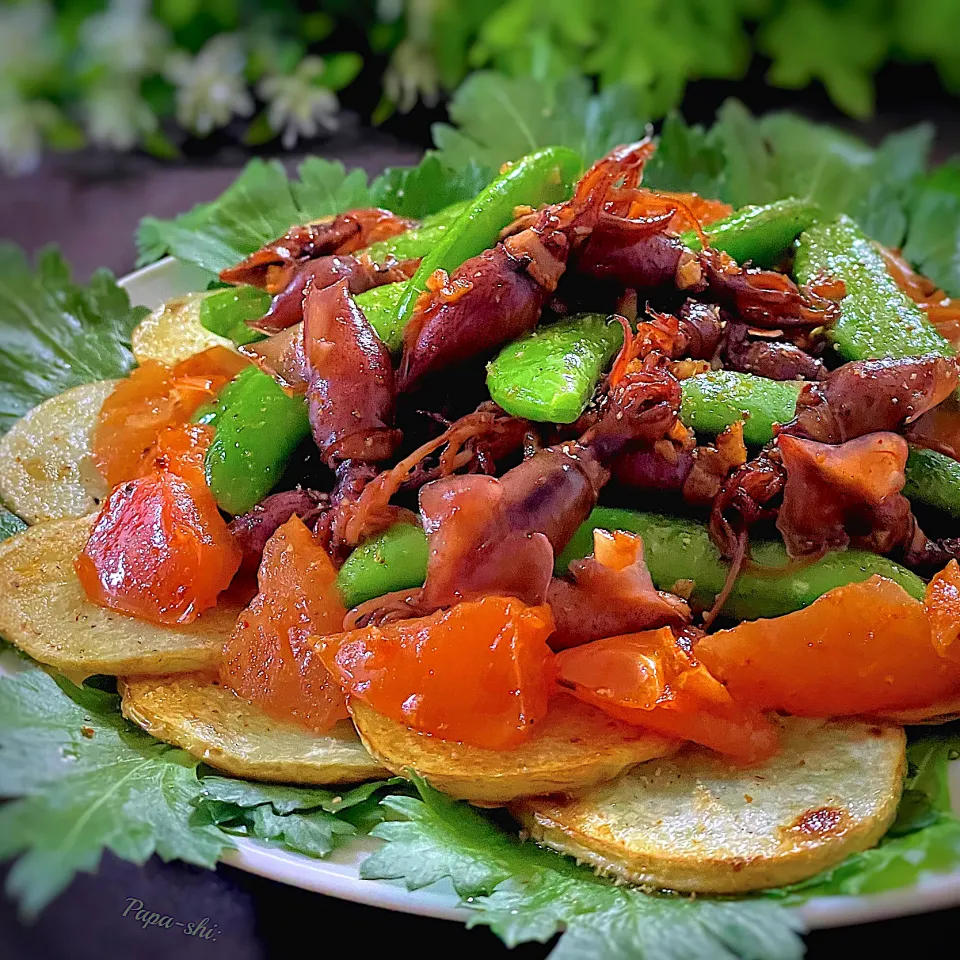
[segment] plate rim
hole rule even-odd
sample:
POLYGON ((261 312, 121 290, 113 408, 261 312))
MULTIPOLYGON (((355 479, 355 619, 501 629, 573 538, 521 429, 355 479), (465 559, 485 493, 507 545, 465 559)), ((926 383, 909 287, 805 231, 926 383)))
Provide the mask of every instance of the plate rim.
MULTIPOLYGON (((323 861, 287 851, 243 837, 235 838, 236 849, 228 852, 220 861, 235 868, 309 891, 374 907, 436 919, 462 922, 470 916, 469 909, 459 905, 459 899, 449 882, 411 892, 397 882, 361 879, 358 872, 361 861, 382 842, 366 836, 344 845, 323 861)), ((808 930, 833 928, 914 915, 960 905, 960 868, 949 873, 925 875, 915 885, 881 893, 815 897, 793 908, 808 930)), ((169 256, 119 277, 116 283, 130 295, 132 305, 142 305, 153 309, 166 299, 191 292, 191 286, 213 275, 169 256)), ((953 794, 960 802, 960 760, 952 768, 953 794)))

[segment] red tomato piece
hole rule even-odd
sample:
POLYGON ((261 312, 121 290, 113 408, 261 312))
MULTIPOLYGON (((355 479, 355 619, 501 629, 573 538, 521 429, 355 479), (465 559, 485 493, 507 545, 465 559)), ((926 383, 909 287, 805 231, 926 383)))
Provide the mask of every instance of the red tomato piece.
POLYGON ((669 627, 604 639, 562 651, 557 656, 559 683, 578 698, 617 718, 664 734, 701 744, 745 763, 759 762, 772 756, 777 747, 777 733, 768 719, 756 709, 736 702, 722 684, 680 644, 669 627))
POLYGON ((548 606, 529 607, 514 598, 491 597, 475 602, 462 603, 427 617, 361 629, 324 639, 318 646, 325 664, 348 692, 384 715, 413 728, 451 740, 493 750, 509 749, 522 743, 546 714, 548 699, 554 685, 553 657, 546 641, 554 626, 548 606))
POLYGON ((170 472, 197 486, 206 485, 205 468, 206 453, 215 433, 209 425, 185 423, 163 428, 152 447, 143 457, 138 468, 138 476, 146 476, 159 472, 170 472))
POLYGON ((718 679, 724 682, 734 697, 766 709, 779 709, 796 715, 827 717, 930 706, 960 695, 960 664, 940 656, 931 638, 931 628, 922 604, 894 582, 875 575, 866 581, 833 589, 804 609, 773 619, 752 621, 702 638, 696 645, 696 655, 718 679))
POLYGON ((218 596, 230 583, 240 564, 241 553, 207 488, 164 470, 123 483, 106 499, 86 546, 74 565, 88 598, 101 605, 157 624, 190 624, 201 611, 215 605, 218 596))
POLYGON ((336 571, 328 555, 296 515, 278 529, 266 544, 258 575, 259 593, 240 617, 234 632, 225 645, 221 669, 221 681, 274 717, 293 720, 321 733, 348 716, 341 687, 330 675, 313 646, 304 639, 308 636, 341 632, 346 613, 336 583, 336 571))
POLYGON ((924 605, 930 628, 933 645, 941 656, 960 661, 960 644, 956 643, 960 635, 960 567, 956 560, 951 560, 949 564, 931 580, 927 588, 924 605))

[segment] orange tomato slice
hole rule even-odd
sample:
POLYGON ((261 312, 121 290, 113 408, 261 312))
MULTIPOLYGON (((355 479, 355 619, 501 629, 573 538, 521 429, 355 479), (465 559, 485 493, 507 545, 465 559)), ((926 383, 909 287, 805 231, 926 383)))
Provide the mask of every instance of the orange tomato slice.
POLYGON ((491 597, 475 602, 466 602, 424 618, 368 627, 321 640, 318 646, 325 664, 352 697, 358 698, 380 713, 412 728, 444 738, 494 750, 510 749, 522 743, 546 714, 548 700, 554 684, 553 657, 546 641, 554 626, 548 606, 529 607, 515 598, 491 597))
POLYGON ((931 637, 934 647, 941 656, 960 661, 960 644, 956 643, 960 635, 960 567, 956 560, 952 561, 932 579, 927 587, 924 608, 930 625, 931 637))
POLYGON ((293 720, 322 733, 347 714, 343 693, 326 669, 315 649, 305 639, 308 634, 322 635, 341 631, 345 612, 336 584, 336 572, 329 557, 300 519, 295 516, 277 530, 266 544, 258 575, 259 592, 240 617, 232 637, 225 644, 221 668, 221 681, 274 717, 293 720))
POLYGON ((664 734, 704 745, 744 763, 759 762, 772 756, 777 747, 777 733, 768 719, 755 708, 737 703, 726 689, 679 644, 669 626, 659 629, 604 639, 563 651, 556 656, 560 684, 578 698, 617 718, 664 734))
POLYGON ((111 487, 139 475, 141 462, 165 427, 187 423, 200 406, 213 400, 218 392, 248 361, 224 347, 213 347, 170 368, 149 359, 132 371, 131 375, 120 382, 104 403, 93 437, 92 450, 96 465, 111 487))
POLYGON ((88 598, 103 606, 155 623, 174 625, 191 623, 201 611, 215 605, 220 592, 227 588, 240 565, 241 553, 207 488, 168 471, 160 471, 120 484, 105 501, 85 548, 75 562, 75 569, 88 598))
POLYGON ((208 448, 213 438, 214 432, 210 426, 189 423, 166 426, 161 430, 154 443, 138 464, 138 476, 146 476, 159 472, 170 472, 197 486, 206 485, 205 468, 205 459, 208 448))
POLYGON ((718 679, 724 682, 734 697, 766 709, 777 709, 803 716, 840 716, 928 706, 960 694, 960 665, 941 656, 931 638, 931 629, 923 605, 892 581, 877 576, 832 590, 804 609, 773 619, 747 622, 702 638, 695 647, 696 655, 718 679))

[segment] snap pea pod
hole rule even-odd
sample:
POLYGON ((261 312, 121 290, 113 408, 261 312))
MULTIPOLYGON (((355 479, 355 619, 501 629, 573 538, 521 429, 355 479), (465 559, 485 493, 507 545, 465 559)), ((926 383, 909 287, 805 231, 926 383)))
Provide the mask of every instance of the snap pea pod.
POLYGON ((272 299, 266 291, 248 285, 218 290, 205 296, 201 302, 199 318, 202 326, 213 333, 231 340, 239 346, 265 339, 266 335, 250 328, 246 322, 262 318, 269 308, 272 299))
POLYGON ((747 444, 759 446, 772 440, 774 423, 786 423, 794 418, 797 398, 802 385, 791 381, 776 381, 734 371, 715 371, 686 379, 681 384, 682 392, 681 419, 684 424, 700 433, 715 435, 739 420, 744 420, 744 439, 747 444))
POLYGON ((355 296, 354 301, 362 310, 366 318, 382 341, 386 344, 391 351, 398 351, 403 345, 403 328, 399 321, 398 306, 407 289, 407 281, 395 283, 382 285, 355 296))
POLYGON ((397 523, 380 535, 358 546, 349 556, 339 571, 337 581, 345 607, 350 609, 368 600, 394 591, 419 587, 424 582, 428 555, 427 539, 421 527, 412 523, 397 523))
POLYGON ((850 218, 842 216, 835 221, 817 224, 800 236, 794 264, 794 276, 801 284, 811 283, 821 276, 843 281, 847 293, 840 302, 840 317, 826 332, 839 354, 846 360, 853 360, 926 355, 954 356, 955 352, 949 342, 937 332, 923 311, 898 286, 887 270, 881 255, 875 246, 850 218))
POLYGON ((623 333, 619 323, 601 314, 584 314, 542 326, 505 347, 487 367, 487 384, 491 397, 508 413, 534 421, 570 423, 578 418, 592 397, 599 379, 622 345, 623 333))
MULTIPOLYGON (((831 589, 850 583, 862 581, 877 573, 898 583, 917 599, 923 599, 925 585, 918 576, 883 556, 859 550, 832 553, 806 566, 790 565, 784 545, 778 541, 763 541, 752 544, 753 562, 766 570, 753 567, 741 574, 722 612, 739 620, 778 616, 803 608, 831 589)), ((680 581, 693 581, 692 599, 702 608, 709 608, 726 581, 727 567, 704 525, 696 521, 619 508, 597 507, 556 560, 556 573, 565 573, 570 562, 593 553, 593 529, 627 530, 643 537, 647 564, 656 587, 669 590, 680 581)), ((347 607, 397 589, 412 589, 424 583, 428 554, 426 536, 418 526, 395 527, 354 551, 344 566, 339 582, 347 607)))
POLYGON ((902 492, 911 500, 920 502, 943 511, 955 519, 960 519, 960 463, 945 455, 935 451, 917 447, 911 447, 906 466, 906 482, 902 492))
POLYGON ((391 258, 402 260, 422 257, 437 245, 449 228, 466 209, 471 201, 462 201, 424 218, 419 225, 405 232, 373 244, 362 251, 375 263, 382 264, 391 258))
POLYGON ((243 371, 220 392, 213 422, 215 432, 205 460, 207 481, 221 509, 232 515, 245 513, 262 500, 276 484, 296 447, 309 433, 307 406, 303 397, 291 397, 283 391, 273 378, 255 367, 249 367, 243 371))
POLYGON ((583 165, 579 153, 563 147, 549 147, 527 155, 519 160, 481 191, 453 223, 436 244, 423 258, 419 268, 412 278, 398 309, 398 321, 401 329, 411 317, 418 296, 426 289, 428 279, 438 268, 451 272, 467 260, 478 255, 495 244, 501 230, 510 223, 517 205, 537 206, 562 200, 570 196, 573 185, 583 165))
MULTIPOLYGON (((725 614, 741 620, 779 616, 803 608, 831 589, 879 574, 898 583, 917 599, 923 599, 925 585, 919 577, 885 557, 859 550, 830 553, 819 560, 804 566, 790 565, 782 541, 765 541, 752 544, 752 560, 768 570, 749 568, 739 577, 723 610, 725 614)), ((654 583, 660 589, 670 589, 679 581, 693 581, 692 599, 701 607, 708 608, 724 585, 728 568, 704 525, 695 521, 624 509, 600 507, 595 509, 559 557, 556 566, 558 572, 565 571, 570 561, 592 552, 593 529, 627 530, 643 537, 645 558, 654 583)))
MULTIPOLYGON (((797 237, 817 220, 820 212, 817 206, 807 201, 794 198, 787 198, 761 206, 746 206, 735 211, 729 216, 706 227, 704 231, 712 247, 725 251, 739 263, 751 261, 759 267, 770 268, 779 262, 797 237)), ((702 250, 700 239, 694 231, 688 231, 681 235, 681 241, 691 250, 702 250)))

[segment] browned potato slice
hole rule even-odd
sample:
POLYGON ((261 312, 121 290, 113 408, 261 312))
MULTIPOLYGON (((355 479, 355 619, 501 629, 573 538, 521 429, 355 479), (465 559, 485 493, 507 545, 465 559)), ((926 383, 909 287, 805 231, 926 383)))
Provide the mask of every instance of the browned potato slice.
POLYGON ((600 871, 634 883, 681 891, 732 894, 797 882, 840 862, 848 855, 874 846, 894 819, 905 770, 905 738, 902 728, 848 720, 828 721, 786 718, 781 721, 781 750, 771 761, 754 768, 734 767, 717 755, 695 747, 682 750, 675 757, 640 766, 613 783, 598 786, 569 799, 546 798, 521 801, 511 809, 535 840, 596 866, 600 871))
POLYGON ((317 734, 299 725, 272 719, 230 690, 201 675, 185 674, 179 676, 129 679, 121 682, 123 714, 155 737, 178 746, 220 770, 233 775, 257 780, 307 784, 350 784, 377 778, 387 774, 365 750, 349 720, 342 721, 327 734, 317 734))
POLYGON ((608 717, 598 710, 564 695, 555 699, 538 733, 514 751, 496 751, 479 748, 421 733, 386 718, 356 699, 349 705, 360 737, 370 753, 392 772, 402 775, 407 768, 415 770, 435 787, 451 796, 487 804, 503 804, 519 797, 572 790, 608 780, 639 763, 673 753, 677 743, 608 717))
POLYGON ((206 293, 197 293, 169 300, 152 311, 134 330, 131 338, 133 353, 138 363, 153 359, 170 366, 210 347, 217 345, 233 348, 232 342, 205 329, 199 319, 200 305, 206 293))
POLYGON ((0 497, 7 506, 29 523, 55 519, 81 517, 95 510, 108 491, 106 484, 94 465, 91 452, 91 436, 104 401, 116 384, 115 379, 77 386, 42 403, 27 413, 0 441, 0 497))
POLYGON ((104 609, 88 601, 72 566, 88 537, 94 517, 74 519, 50 521, 25 530, 0 545, 0 634, 39 662, 48 664, 77 679, 92 675, 162 674, 210 669, 218 664, 223 643, 231 632, 242 607, 224 601, 187 627, 176 628, 154 625, 104 609))
POLYGON ((878 715, 883 719, 894 723, 906 725, 934 725, 951 722, 960 718, 960 698, 942 702, 928 707, 891 711, 878 715))

